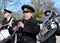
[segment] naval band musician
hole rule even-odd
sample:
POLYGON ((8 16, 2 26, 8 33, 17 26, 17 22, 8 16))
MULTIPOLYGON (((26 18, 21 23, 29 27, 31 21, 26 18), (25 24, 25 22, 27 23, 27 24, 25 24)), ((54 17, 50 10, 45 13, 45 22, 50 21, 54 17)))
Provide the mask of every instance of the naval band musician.
MULTIPOLYGON (((39 33, 40 29, 38 23, 38 21, 37 20, 32 18, 33 13, 35 12, 34 8, 28 5, 23 5, 21 8, 23 12, 23 19, 21 23, 21 20, 18 24, 18 27, 20 27, 19 30, 18 34, 19 32, 19 36, 16 38, 18 38, 17 43, 36 43, 36 35, 39 33)), ((15 27, 12 29, 16 31, 16 27, 15 27)))
MULTIPOLYGON (((8 29, 11 36, 13 34, 13 30, 12 29, 14 25, 13 25, 13 23, 16 20, 12 17, 12 11, 9 11, 10 10, 4 9, 4 17, 2 21, 2 24, 0 24, 0 30, 3 30, 3 29, 8 29), (6 26, 3 26, 3 25, 6 25, 6 26), (7 24, 7 25, 6 24, 7 24)), ((10 41, 7 41, 5 42, 4 40, 2 41, 3 43, 13 43, 13 41, 10 40, 10 41)))

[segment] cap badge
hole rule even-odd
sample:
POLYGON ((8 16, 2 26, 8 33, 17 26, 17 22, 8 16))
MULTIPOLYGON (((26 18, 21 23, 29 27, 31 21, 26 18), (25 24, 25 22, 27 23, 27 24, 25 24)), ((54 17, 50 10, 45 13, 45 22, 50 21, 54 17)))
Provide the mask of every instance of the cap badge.
POLYGON ((23 10, 26 11, 28 9, 26 8, 23 10))

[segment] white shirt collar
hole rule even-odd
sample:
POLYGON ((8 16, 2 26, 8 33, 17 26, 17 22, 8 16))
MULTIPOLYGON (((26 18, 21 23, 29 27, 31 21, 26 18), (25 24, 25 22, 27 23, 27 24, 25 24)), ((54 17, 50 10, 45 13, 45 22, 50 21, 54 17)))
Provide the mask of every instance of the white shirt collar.
POLYGON ((10 17, 6 19, 8 20, 6 21, 9 21, 11 17, 10 17))

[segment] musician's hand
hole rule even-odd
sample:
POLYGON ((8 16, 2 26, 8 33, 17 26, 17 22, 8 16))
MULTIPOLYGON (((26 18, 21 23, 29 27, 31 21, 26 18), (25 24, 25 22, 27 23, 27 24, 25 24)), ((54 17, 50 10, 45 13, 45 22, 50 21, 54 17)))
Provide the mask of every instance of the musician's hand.
POLYGON ((0 25, 0 29, 3 27, 1 23, 0 25))
POLYGON ((8 25, 9 26, 11 27, 12 26, 12 22, 9 22, 8 25))
POLYGON ((18 27, 16 26, 15 27, 14 26, 12 30, 14 31, 17 31, 18 29, 18 27))
POLYGON ((19 22, 18 25, 18 27, 20 27, 24 28, 24 24, 21 22, 19 22))

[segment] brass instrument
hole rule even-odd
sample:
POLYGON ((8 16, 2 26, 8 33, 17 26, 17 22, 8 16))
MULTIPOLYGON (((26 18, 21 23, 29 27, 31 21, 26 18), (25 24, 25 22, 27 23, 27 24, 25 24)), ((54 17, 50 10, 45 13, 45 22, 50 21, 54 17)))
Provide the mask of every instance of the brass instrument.
POLYGON ((51 19, 55 18, 54 17, 53 11, 52 10, 48 17, 44 20, 42 24, 42 28, 40 30, 40 34, 39 32, 40 36, 37 37, 41 38, 37 41, 41 42, 44 42, 45 41, 50 37, 56 32, 56 29, 51 29, 50 27, 51 23, 51 19))

